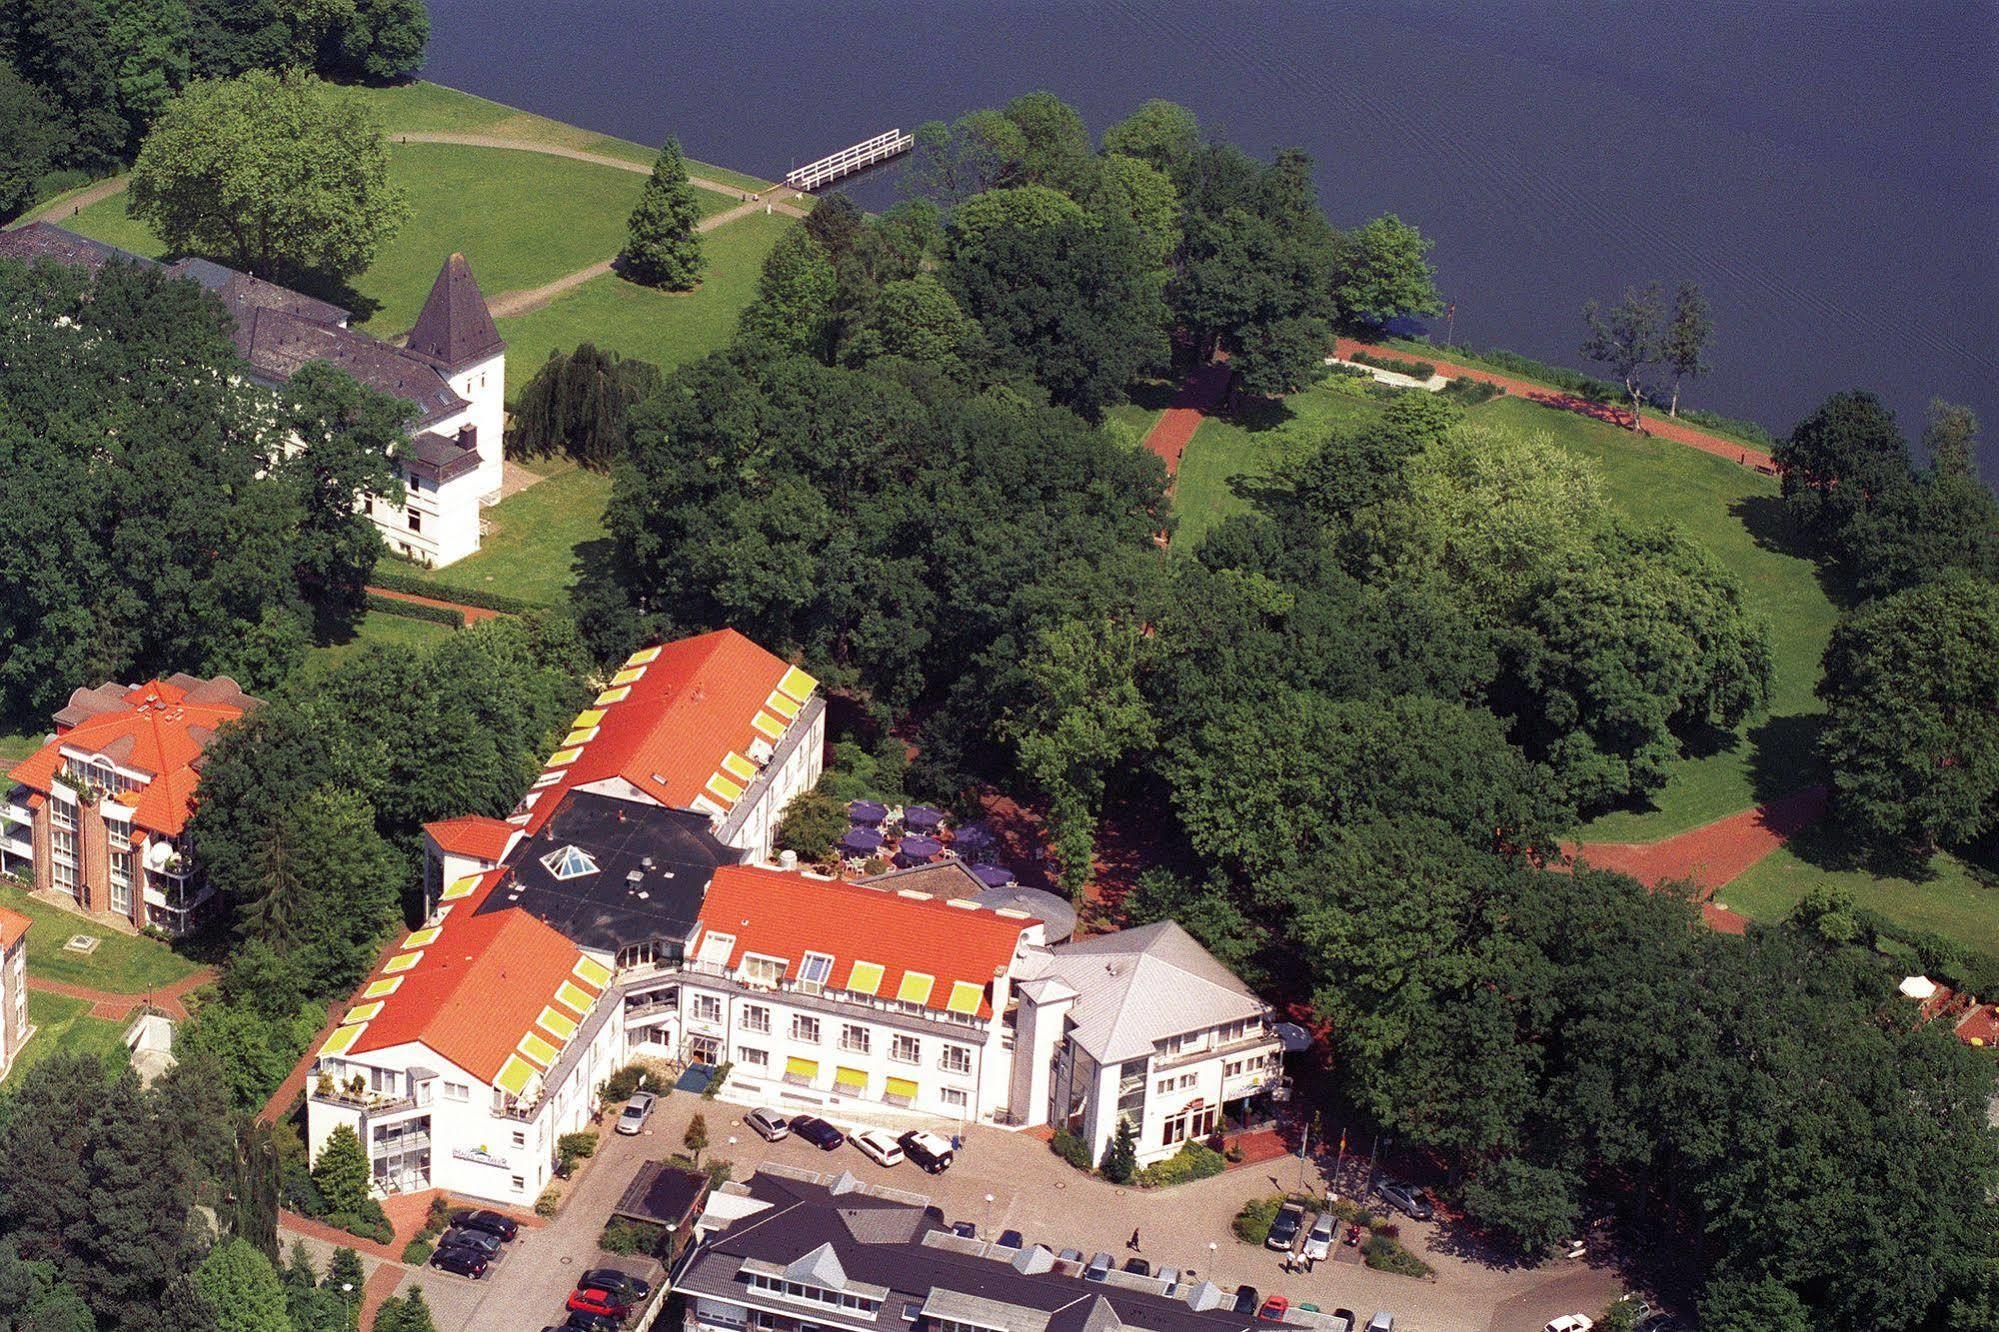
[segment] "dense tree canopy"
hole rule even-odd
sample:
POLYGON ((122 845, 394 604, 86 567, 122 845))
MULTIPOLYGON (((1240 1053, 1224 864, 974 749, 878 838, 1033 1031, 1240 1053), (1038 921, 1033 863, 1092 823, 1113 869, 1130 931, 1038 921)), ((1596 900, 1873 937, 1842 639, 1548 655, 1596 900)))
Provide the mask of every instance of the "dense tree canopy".
POLYGON ((568 354, 554 350, 511 403, 511 419, 504 439, 509 457, 528 458, 565 455, 582 466, 601 471, 609 470, 623 449, 630 407, 659 387, 660 373, 650 362, 621 357, 614 351, 601 351, 587 341, 568 354))

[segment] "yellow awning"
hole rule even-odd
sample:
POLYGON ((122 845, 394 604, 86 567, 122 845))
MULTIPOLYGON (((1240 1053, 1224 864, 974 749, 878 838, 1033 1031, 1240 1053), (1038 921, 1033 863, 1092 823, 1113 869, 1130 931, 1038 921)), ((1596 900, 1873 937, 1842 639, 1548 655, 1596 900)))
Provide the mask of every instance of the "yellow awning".
POLYGON ((479 881, 480 875, 468 875, 456 879, 440 893, 440 901, 454 901, 470 895, 476 887, 479 881))
POLYGON ((718 772, 711 775, 706 784, 706 790, 718 798, 733 804, 743 794, 743 788, 718 772))
POLYGON ((394 957, 384 967, 385 974, 395 974, 408 971, 416 966, 422 957, 422 951, 401 954, 394 957))
POLYGON ((561 749, 551 755, 546 766, 552 768, 565 766, 575 761, 582 752, 580 747, 570 747, 561 749))
POLYGON ((579 747, 586 744, 596 736, 599 728, 592 726, 571 731, 564 739, 562 743, 565 747, 579 747))
POLYGON ((922 1004, 926 1003, 934 986, 934 977, 926 974, 911 971, 903 974, 897 993, 898 1000, 909 1003, 922 1004))
POLYGON ((948 1011, 964 1014, 976 1014, 983 1000, 983 987, 970 982, 958 981, 953 983, 951 993, 946 1005, 948 1011))
POLYGON ((603 708, 621 701, 630 695, 630 685, 621 685, 604 690, 595 698, 594 705, 599 708, 603 708))
POLYGON ((817 1070, 817 1062, 797 1057, 787 1058, 785 1071, 788 1076, 797 1076, 810 1080, 816 1078, 817 1070))
POLYGON ((836 1072, 835 1086, 844 1089, 865 1089, 869 1076, 863 1071, 845 1067, 839 1067, 836 1072))
POLYGON ((528 1085, 538 1074, 534 1067, 518 1055, 510 1054, 495 1079, 495 1085, 510 1095, 520 1097, 528 1085))
POLYGON ((846 988, 857 993, 872 995, 877 993, 883 978, 884 970, 881 964, 857 960, 853 965, 846 988))
POLYGON ((608 986, 612 978, 612 973, 608 967, 588 957, 579 957, 572 973, 587 984, 600 990, 608 986))
POLYGON ((605 714, 602 710, 593 708, 584 710, 571 722, 571 727, 578 730, 594 728, 601 722, 605 714))
POLYGON ((366 1023, 340 1026, 319 1051, 320 1057, 335 1057, 346 1054, 357 1044, 365 1029, 366 1023))
POLYGON ((661 653, 661 647, 657 645, 635 651, 627 660, 625 666, 630 667, 647 665, 657 659, 661 653))
POLYGON ((518 1045, 518 1051, 543 1068, 551 1067, 559 1052, 555 1046, 538 1035, 531 1032, 524 1035, 518 1045))
POLYGON ((773 741, 781 737, 785 729, 784 723, 764 712, 759 711, 752 721, 754 729, 773 741))
POLYGON ((414 931, 406 939, 403 946, 407 949, 413 949, 426 947, 436 941, 442 931, 434 926, 414 931))
POLYGON ((913 1100, 918 1096, 918 1086, 914 1081, 893 1077, 886 1078, 885 1095, 892 1097, 900 1097, 913 1100))
POLYGON ((774 690, 765 701, 764 707, 778 716, 787 720, 795 719, 801 706, 799 701, 792 699, 774 690))
POLYGON ((381 1000, 357 1004, 346 1013, 342 1019, 342 1024, 364 1023, 376 1017, 385 1006, 381 1000))
POLYGON ((789 669, 777 686, 778 690, 789 696, 802 702, 806 700, 818 683, 816 679, 801 669, 794 666, 789 669))
POLYGON ((566 1042, 574 1036, 578 1029, 578 1024, 552 1007, 544 1007, 537 1019, 537 1025, 550 1032, 560 1040, 566 1042))
POLYGON ((754 780, 757 774, 756 766, 748 759, 732 751, 724 756, 721 766, 724 771, 746 783, 754 780))
POLYGON ((394 993, 402 982, 402 978, 398 976, 377 980, 371 983, 364 989, 362 997, 366 999, 376 999, 385 997, 394 993))
POLYGON ((580 1016, 588 1012, 594 1001, 588 993, 570 981, 564 981, 559 987, 555 997, 557 1001, 572 1009, 580 1016))

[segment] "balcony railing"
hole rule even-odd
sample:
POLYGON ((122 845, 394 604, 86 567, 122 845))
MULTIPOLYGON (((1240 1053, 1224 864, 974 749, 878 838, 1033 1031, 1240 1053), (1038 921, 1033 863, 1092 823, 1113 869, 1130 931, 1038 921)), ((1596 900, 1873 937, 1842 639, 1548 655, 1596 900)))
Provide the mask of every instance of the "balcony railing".
POLYGON ((728 982, 744 992, 754 994, 779 994, 824 1007, 825 1011, 836 1012, 862 1009, 935 1023, 978 1029, 985 1024, 976 1016, 930 1008, 923 1005, 827 987, 821 982, 806 982, 794 979, 782 979, 774 984, 754 983, 739 978, 733 970, 718 964, 690 959, 680 967, 685 973, 716 978, 728 982))
POLYGON ((1275 1036, 1267 1031, 1257 1031, 1234 1041, 1195 1048, 1185 1048, 1171 1055, 1157 1055, 1152 1062, 1152 1070, 1156 1072, 1210 1059, 1251 1051, 1264 1046, 1276 1049, 1279 1044, 1275 1036))

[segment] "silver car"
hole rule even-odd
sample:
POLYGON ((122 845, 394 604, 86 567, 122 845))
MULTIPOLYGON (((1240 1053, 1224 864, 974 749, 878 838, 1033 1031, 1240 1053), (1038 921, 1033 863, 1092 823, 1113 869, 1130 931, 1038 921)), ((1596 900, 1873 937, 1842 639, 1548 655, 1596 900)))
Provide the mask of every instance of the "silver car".
POLYGON ((654 1106, 656 1098, 648 1093, 641 1092, 633 1095, 621 1112, 615 1126, 620 1135, 637 1135, 642 1129, 654 1106))
POLYGON ((1328 1211, 1319 1215, 1308 1232, 1302 1247, 1302 1256, 1314 1261, 1326 1261, 1330 1256, 1338 1223, 1337 1218, 1328 1211))
POLYGON ((745 1123, 767 1142, 781 1141, 791 1135, 787 1119, 773 1110, 758 1108, 745 1115, 745 1123))

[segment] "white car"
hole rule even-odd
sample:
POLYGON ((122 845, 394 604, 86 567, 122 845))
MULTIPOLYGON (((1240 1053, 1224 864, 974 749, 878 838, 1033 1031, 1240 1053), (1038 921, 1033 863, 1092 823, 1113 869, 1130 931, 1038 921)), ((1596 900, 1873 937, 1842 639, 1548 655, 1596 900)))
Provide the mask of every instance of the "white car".
POLYGON ((1545 1325, 1544 1332, 1588 1332, 1595 1326, 1592 1318, 1579 1313, 1556 1317, 1545 1325))
POLYGON ((616 1131, 622 1135, 636 1135, 640 1133, 655 1104, 655 1097, 648 1093, 640 1092, 633 1095, 621 1112, 616 1123, 616 1131))
POLYGON ((770 1109, 758 1108, 745 1115, 745 1123, 765 1141, 776 1142, 790 1136, 790 1128, 785 1117, 770 1109))
POLYGON ((880 1130, 868 1129, 852 1133, 848 1139, 854 1146, 876 1163, 885 1167, 892 1167, 904 1161, 904 1152, 894 1137, 880 1130))
POLYGON ((1313 1261, 1325 1261, 1329 1259, 1338 1223, 1337 1218, 1328 1210, 1320 1215, 1309 1230, 1302 1247, 1302 1256, 1313 1261))

